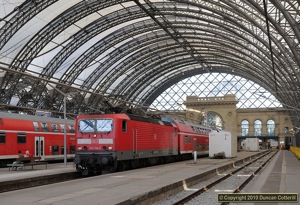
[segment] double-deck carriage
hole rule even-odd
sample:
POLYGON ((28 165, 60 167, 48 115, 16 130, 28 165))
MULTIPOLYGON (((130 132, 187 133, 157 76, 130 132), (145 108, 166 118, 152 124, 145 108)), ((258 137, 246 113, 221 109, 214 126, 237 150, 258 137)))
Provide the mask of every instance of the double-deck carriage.
POLYGON ((192 158, 194 153, 195 150, 198 156, 205 156, 209 155, 209 138, 208 136, 212 129, 204 126, 187 121, 181 120, 177 120, 170 118, 163 118, 163 120, 170 122, 176 126, 177 128, 178 133, 177 131, 179 150, 179 156, 177 157, 181 160, 187 160, 192 158))
MULTIPOLYGON (((35 156, 39 156, 43 159, 44 157, 56 155, 64 155, 64 120, 62 119, 39 116, 20 114, 0 112, 0 155, 4 158, 14 158, 20 150, 24 155, 26 151, 35 156)), ((67 154, 74 153, 75 151, 75 132, 74 128, 75 120, 67 120, 66 122, 67 154)))

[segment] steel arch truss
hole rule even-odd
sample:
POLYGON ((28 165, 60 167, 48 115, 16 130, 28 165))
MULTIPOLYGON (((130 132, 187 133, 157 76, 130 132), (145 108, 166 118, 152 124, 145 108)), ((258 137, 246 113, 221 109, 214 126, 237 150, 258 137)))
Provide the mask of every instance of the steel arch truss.
POLYGON ((104 1, 82 0, 74 0, 71 5, 61 4, 67 8, 55 12, 54 7, 60 5, 59 1, 27 0, 6 14, 1 16, 0 51, 2 57, 1 66, 5 72, 0 73, 1 95, 1 103, 41 109, 62 109, 63 97, 54 90, 58 89, 66 93, 78 89, 82 92, 71 99, 68 107, 72 108, 71 112, 78 112, 103 109, 118 103, 118 99, 122 99, 121 103, 128 102, 149 105, 169 86, 186 77, 207 72, 216 72, 233 73, 251 80, 262 86, 274 95, 289 110, 295 126, 300 127, 300 106, 298 102, 300 86, 300 17, 299 0, 271 0, 267 1, 255 0, 178 0, 174 1, 160 0, 136 0, 132 1, 120 0, 104 1), (47 10, 53 12, 56 16, 49 20, 38 30, 27 36, 23 44, 16 41, 20 32, 47 10), (49 87, 49 82, 28 79, 22 75, 9 72, 9 69, 30 73, 43 79, 50 80, 56 89, 49 87), (42 58, 46 59, 38 69, 31 68, 36 60, 42 58), (109 102, 102 96, 115 96, 109 102), (50 44, 57 42, 57 46, 50 48, 50 44))

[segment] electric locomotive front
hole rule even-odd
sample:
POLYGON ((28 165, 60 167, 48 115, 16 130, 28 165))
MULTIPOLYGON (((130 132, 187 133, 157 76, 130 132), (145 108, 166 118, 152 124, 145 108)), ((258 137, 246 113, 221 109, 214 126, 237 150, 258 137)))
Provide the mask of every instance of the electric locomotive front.
POLYGON ((79 115, 76 120, 76 153, 74 161, 76 165, 76 170, 82 171, 83 175, 88 175, 89 172, 96 173, 101 173, 104 166, 113 166, 115 159, 115 146, 114 142, 116 129, 114 129, 115 119, 112 115, 79 115))

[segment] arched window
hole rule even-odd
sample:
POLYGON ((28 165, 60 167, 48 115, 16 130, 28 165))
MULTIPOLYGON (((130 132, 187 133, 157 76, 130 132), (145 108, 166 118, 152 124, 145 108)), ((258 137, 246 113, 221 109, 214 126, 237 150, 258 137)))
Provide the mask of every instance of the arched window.
POLYGON ((247 120, 243 120, 241 123, 241 128, 242 136, 248 136, 249 134, 249 122, 247 120))
POLYGON ((262 124, 261 120, 255 120, 254 123, 254 136, 261 136, 262 132, 262 124))
POLYGON ((275 136, 275 121, 273 120, 268 120, 267 123, 267 132, 268 136, 275 136))
POLYGON ((224 129, 223 128, 223 122, 219 114, 218 114, 214 112, 208 112, 208 113, 204 115, 201 121, 201 124, 212 127, 216 128, 220 130, 224 129))

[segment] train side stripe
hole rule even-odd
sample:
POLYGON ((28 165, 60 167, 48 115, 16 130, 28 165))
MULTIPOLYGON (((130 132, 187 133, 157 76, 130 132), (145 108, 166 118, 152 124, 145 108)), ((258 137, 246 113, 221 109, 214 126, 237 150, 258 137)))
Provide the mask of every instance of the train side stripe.
POLYGON ((112 144, 113 143, 113 139, 99 139, 99 144, 112 144))
POLYGON ((77 142, 77 144, 91 144, 91 139, 78 139, 77 142))

